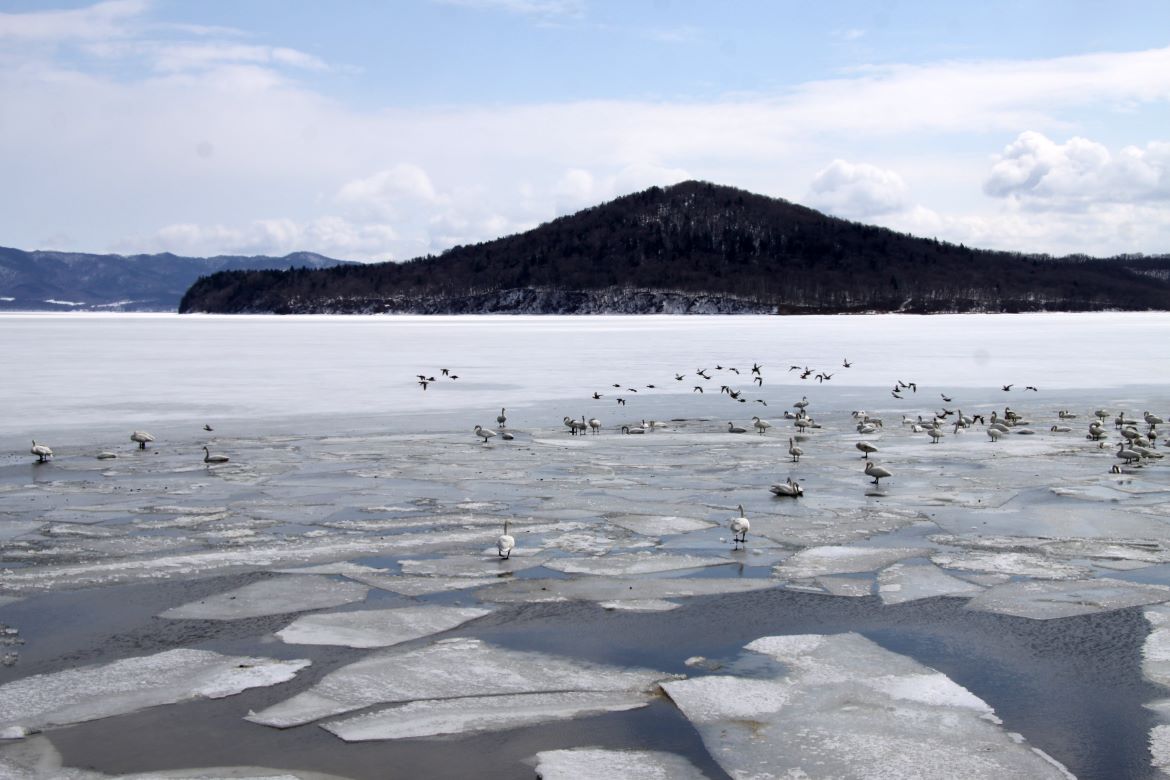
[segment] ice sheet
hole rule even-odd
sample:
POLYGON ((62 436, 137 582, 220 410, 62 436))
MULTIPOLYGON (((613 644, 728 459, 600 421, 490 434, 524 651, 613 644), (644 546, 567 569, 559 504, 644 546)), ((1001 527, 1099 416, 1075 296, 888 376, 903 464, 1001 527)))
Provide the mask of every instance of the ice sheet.
POLYGON ((351 582, 337 581, 323 576, 307 575, 290 575, 262 581, 164 611, 159 617, 177 619, 231 620, 328 608, 365 600, 369 587, 351 582))
POLYGON ((204 650, 178 649, 147 656, 128 658, 106 664, 23 678, 0 687, 0 699, 5 705, 0 711, 0 729, 15 727, 38 728, 82 722, 132 712, 154 706, 199 698, 223 698, 253 687, 273 685, 290 679, 310 662, 306 660, 282 661, 268 658, 228 656, 204 650))
POLYGON ((1035 619, 1050 619, 1089 614, 1170 601, 1170 587, 1138 584, 1119 580, 1101 578, 1092 580, 1066 581, 1029 581, 1011 582, 991 587, 968 602, 966 608, 1035 619))
POLYGON ((306 615, 276 633, 284 642, 292 644, 337 645, 359 648, 384 647, 443 632, 490 613, 488 609, 427 606, 380 610, 368 610, 306 615))
POLYGON ((506 730, 553 720, 563 720, 606 712, 628 710, 645 706, 651 698, 645 693, 607 692, 571 692, 500 695, 434 700, 414 701, 401 706, 345 719, 323 723, 324 728, 347 742, 413 738, 474 732, 506 730))
POLYGON ((492 602, 545 602, 575 600, 607 602, 612 601, 642 601, 648 599, 672 599, 695 596, 731 594, 777 587, 777 582, 761 578, 673 578, 655 579, 595 577, 597 578, 528 580, 502 583, 486 588, 477 594, 482 600, 492 602))
POLYGON ((938 596, 971 596, 983 591, 983 587, 947 574, 934 565, 928 564, 915 565, 898 563, 890 566, 880 572, 878 576, 878 594, 884 603, 895 604, 938 596))
POLYGON ((656 751, 627 751, 596 748, 575 748, 540 752, 535 757, 537 777, 543 780, 597 780, 602 777, 624 780, 705 780, 706 776, 684 758, 675 754, 656 751))
POLYGON ((542 653, 514 651, 496 647, 475 639, 442 640, 429 647, 415 650, 383 652, 330 673, 311 689, 283 702, 248 716, 249 721, 283 728, 377 704, 458 697, 563 691, 645 691, 668 675, 645 669, 626 669, 574 661, 542 653))
POLYGON ((731 559, 712 556, 677 555, 647 552, 611 555, 591 558, 562 558, 550 560, 544 564, 547 568, 571 574, 583 574, 614 577, 675 571, 723 565, 733 563, 731 559))
POLYGON ((711 755, 733 778, 840 777, 1069 778, 1068 773, 1000 727, 989 705, 945 676, 854 634, 764 637, 745 647, 781 663, 786 671, 769 678, 751 679, 717 675, 664 683, 663 687, 698 730, 711 755))
POLYGON ((902 559, 922 556, 930 552, 924 548, 885 548, 863 547, 824 546, 802 550, 774 568, 776 576, 786 579, 804 579, 826 575, 874 571, 902 559))

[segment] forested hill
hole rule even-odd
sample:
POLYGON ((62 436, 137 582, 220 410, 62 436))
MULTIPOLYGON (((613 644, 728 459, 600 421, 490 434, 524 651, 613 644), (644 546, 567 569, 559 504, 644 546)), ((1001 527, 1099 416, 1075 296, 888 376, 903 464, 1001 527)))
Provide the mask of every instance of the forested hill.
POLYGON ((52 251, 27 251, 0 246, 0 311, 175 311, 185 291, 200 277, 219 270, 287 269, 296 267, 323 268, 345 262, 301 251, 282 257, 251 256, 183 257, 167 253, 146 255, 95 254, 52 251))
POLYGON ((652 188, 555 220, 527 232, 402 263, 284 271, 226 271, 198 280, 181 300, 180 312, 372 313, 385 312, 438 313, 792 313, 1089 310, 1112 309, 1141 310, 1170 308, 1170 256, 1097 259, 1078 257, 1057 259, 972 249, 834 218, 801 206, 731 188, 691 181, 666 188, 652 188))

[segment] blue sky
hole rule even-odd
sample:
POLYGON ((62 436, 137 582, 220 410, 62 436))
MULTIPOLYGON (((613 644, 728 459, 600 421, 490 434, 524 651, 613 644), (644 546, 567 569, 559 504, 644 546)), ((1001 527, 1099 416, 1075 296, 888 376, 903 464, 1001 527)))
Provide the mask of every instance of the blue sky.
POLYGON ((970 245, 1056 253, 1170 252, 1170 2, 737 2, 550 0, 346 0, 328 3, 113 0, 97 3, 0 1, 0 164, 7 185, 0 195, 0 245, 84 251, 277 254, 304 249, 352 259, 403 259, 530 228, 554 217, 647 187, 695 177, 799 202, 843 217, 970 245))

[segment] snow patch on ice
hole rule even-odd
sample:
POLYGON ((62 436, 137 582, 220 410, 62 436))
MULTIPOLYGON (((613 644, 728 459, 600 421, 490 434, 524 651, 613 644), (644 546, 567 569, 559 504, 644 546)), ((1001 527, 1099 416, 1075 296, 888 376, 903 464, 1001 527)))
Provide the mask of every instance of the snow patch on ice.
POLYGON ((823 546, 801 550, 773 569, 777 576, 787 579, 805 579, 833 574, 856 573, 874 571, 903 559, 926 555, 929 551, 923 548, 877 548, 834 546, 823 546))
POLYGON ((37 728, 75 723, 128 713, 154 706, 199 698, 224 698, 250 688, 273 685, 290 679, 311 663, 307 660, 282 661, 268 658, 227 656, 205 650, 179 649, 148 656, 125 659, 105 664, 28 677, 0 686, 0 701, 5 702, 0 717, 0 728, 37 728))
POLYGON ((420 606, 380 610, 367 610, 305 615, 275 634, 284 642, 292 644, 337 645, 359 648, 384 647, 443 632, 490 613, 488 609, 433 606, 420 606))
POLYGON ((1091 580, 1071 581, 1029 581, 1011 582, 991 587, 968 602, 965 608, 1041 620, 1097 613, 1170 601, 1170 587, 1140 584, 1105 578, 1091 580))
POLYGON ((265 580, 164 611, 159 617, 175 619, 231 620, 329 608, 364 600, 368 592, 368 586, 350 582, 339 582, 322 576, 298 575, 265 580))
POLYGON ((629 710, 646 706, 651 698, 646 694, 620 692, 573 692, 499 695, 436 700, 413 701, 402 706, 322 724, 324 728, 347 742, 412 738, 475 732, 505 730, 553 720, 561 720, 613 711, 629 710))
POLYGON ((611 778, 625 780, 703 780, 707 777, 682 756, 658 751, 627 751, 596 748, 574 748, 570 749, 539 752, 535 757, 537 776, 543 780, 596 780, 600 778, 611 778))
POLYGON ((983 587, 947 574, 932 564, 915 565, 898 563, 883 569, 878 576, 878 593, 884 604, 896 604, 939 596, 968 596, 983 592, 983 587))
POLYGON ((894 654, 855 634, 764 637, 749 644, 746 649, 768 655, 786 671, 770 679, 745 679, 719 675, 663 683, 663 687, 697 729, 710 753, 729 775, 738 778, 876 777, 1069 777, 1065 769, 1001 729, 989 705, 945 676, 906 657, 894 654))
POLYGON ((421 649, 386 651, 331 672, 312 688, 292 698, 246 717, 250 721, 283 728, 378 704, 457 697, 565 691, 645 691, 669 675, 645 669, 625 669, 576 661, 537 652, 520 652, 496 647, 474 639, 449 639, 421 649))

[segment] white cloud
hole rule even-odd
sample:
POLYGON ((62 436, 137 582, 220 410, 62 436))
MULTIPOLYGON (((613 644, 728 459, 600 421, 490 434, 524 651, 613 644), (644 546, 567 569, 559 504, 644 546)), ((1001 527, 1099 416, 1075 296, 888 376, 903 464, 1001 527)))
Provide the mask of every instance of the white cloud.
MULTIPOLYGON (((698 178, 800 201, 806 195, 831 212, 898 225, 919 225, 931 235, 981 245, 1019 240, 1021 249, 1056 252, 1077 241, 1080 251, 1165 251, 1170 212, 1146 207, 1167 197, 1167 143, 1112 150, 1095 141, 1055 143, 1042 134, 1068 136, 1077 113, 1139 108, 1152 101, 1170 102, 1170 48, 1028 61, 953 62, 864 68, 771 94, 688 102, 600 100, 357 110, 312 89, 302 80, 308 71, 334 72, 332 64, 293 49, 244 43, 234 31, 169 29, 167 47, 154 38, 146 2, 117 2, 72 11, 0 15, 0 38, 11 42, 71 41, 68 58, 47 45, 36 59, 0 53, 1 168, 22 186, 0 193, 0 209, 14 229, 6 240, 25 245, 65 232, 79 242, 73 249, 170 249, 182 253, 316 251, 341 257, 412 257, 452 245, 490 239, 645 187, 698 178), (983 194, 988 152, 1025 127, 1040 137, 1018 140, 995 163, 983 194), (1085 221, 1028 217, 1022 210, 1069 208, 1077 203, 1085 221), (916 198, 929 197, 932 213, 911 206, 904 177, 913 181, 916 198), (149 65, 147 75, 107 61, 90 70, 99 55, 121 65, 149 65), (1114 202, 1118 208, 1093 207, 1094 196, 1114 202)), ((517 13, 569 15, 583 11, 580 3, 466 1, 462 4, 517 13)))
POLYGON ((1119 203, 1170 200, 1170 142, 1151 142, 1144 149, 1129 145, 1114 155, 1105 145, 1076 136, 1063 143, 1056 143, 1039 132, 1027 131, 1019 135, 999 156, 984 184, 984 190, 989 195, 1016 199, 1023 204, 1039 209, 1078 210, 1105 202, 1119 203))
POLYGON ((377 260, 396 259, 393 250, 411 242, 402 242, 392 227, 378 224, 356 224, 339 217, 327 216, 304 222, 281 218, 256 220, 242 226, 210 225, 183 223, 165 226, 147 239, 137 241, 133 251, 141 251, 144 243, 155 251, 169 251, 180 255, 209 256, 224 254, 263 254, 279 256, 298 251, 310 251, 341 259, 377 260))
POLYGON ((410 164, 399 164, 369 176, 346 182, 339 190, 335 199, 361 219, 399 219, 421 206, 426 208, 440 201, 427 172, 418 166, 410 164))
POLYGON ((108 0, 85 8, 21 13, 0 13, 0 39, 52 42, 73 39, 99 39, 122 36, 128 33, 126 23, 146 12, 150 6, 149 0, 108 0))
POLYGON ((853 218, 868 217, 900 211, 906 207, 907 187, 902 178, 895 172, 864 163, 854 164, 837 158, 816 174, 811 184, 808 199, 810 205, 839 216, 853 218))
POLYGON ((521 15, 543 17, 578 17, 583 16, 585 8, 584 0, 432 0, 436 4, 491 11, 501 11, 521 15))

